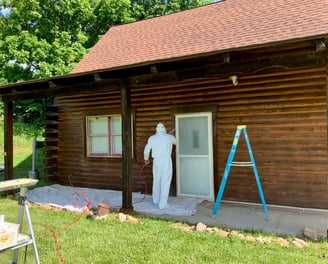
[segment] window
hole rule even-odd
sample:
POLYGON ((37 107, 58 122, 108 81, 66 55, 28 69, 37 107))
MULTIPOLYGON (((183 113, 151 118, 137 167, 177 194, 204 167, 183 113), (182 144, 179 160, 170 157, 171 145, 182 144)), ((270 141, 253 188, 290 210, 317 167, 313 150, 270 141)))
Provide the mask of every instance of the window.
POLYGON ((103 115, 101 116, 87 116, 86 118, 87 152, 87 156, 92 157, 122 157, 122 119, 120 115, 103 115))

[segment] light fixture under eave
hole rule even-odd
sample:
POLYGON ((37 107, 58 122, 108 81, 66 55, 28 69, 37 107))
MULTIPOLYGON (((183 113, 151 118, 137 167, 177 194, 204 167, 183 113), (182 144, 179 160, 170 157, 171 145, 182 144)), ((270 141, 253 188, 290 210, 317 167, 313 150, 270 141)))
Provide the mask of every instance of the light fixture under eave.
POLYGON ((222 54, 223 62, 224 63, 230 63, 230 56, 229 52, 224 53, 222 54))
POLYGON ((158 70, 156 65, 151 65, 150 68, 151 73, 154 74, 158 73, 158 70))
POLYGON ((236 75, 231 75, 233 76, 229 76, 229 78, 232 82, 233 85, 236 86, 238 85, 238 76, 236 75))
POLYGON ((102 79, 100 75, 101 74, 96 73, 93 75, 94 77, 95 82, 101 81, 102 79))
POLYGON ((56 86, 56 84, 54 82, 50 81, 48 82, 49 88, 55 88, 56 86))
POLYGON ((316 43, 316 50, 317 52, 322 51, 324 51, 326 48, 326 44, 324 39, 319 39, 321 40, 317 40, 316 43))

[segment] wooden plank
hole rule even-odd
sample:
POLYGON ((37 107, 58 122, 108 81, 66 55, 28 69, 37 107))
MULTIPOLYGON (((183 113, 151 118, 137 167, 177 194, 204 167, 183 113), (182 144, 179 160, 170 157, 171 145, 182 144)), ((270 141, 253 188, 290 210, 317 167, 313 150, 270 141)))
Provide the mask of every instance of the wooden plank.
POLYGON ((13 103, 10 101, 4 101, 4 138, 5 136, 4 143, 4 154, 5 176, 5 180, 12 180, 14 179, 13 170, 13 159, 14 155, 13 150, 13 103))
POLYGON ((123 191, 123 197, 122 206, 121 210, 126 211, 133 211, 132 200, 132 188, 131 171, 132 149, 132 143, 131 116, 130 89, 121 84, 121 88, 122 120, 122 142, 123 146, 122 155, 122 169, 123 187, 122 185, 123 191))

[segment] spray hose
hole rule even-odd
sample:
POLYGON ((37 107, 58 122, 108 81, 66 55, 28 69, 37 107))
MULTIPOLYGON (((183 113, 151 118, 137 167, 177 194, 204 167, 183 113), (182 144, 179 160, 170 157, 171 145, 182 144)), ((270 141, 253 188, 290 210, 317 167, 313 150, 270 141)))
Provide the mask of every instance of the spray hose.
POLYGON ((56 252, 58 257, 63 264, 67 264, 65 260, 61 254, 58 239, 58 232, 65 230, 71 226, 76 223, 85 215, 89 212, 91 205, 90 199, 88 197, 85 193, 79 190, 76 190, 76 191, 72 193, 72 200, 75 205, 80 208, 84 208, 83 212, 76 218, 71 222, 63 226, 56 229, 46 226, 43 227, 47 229, 52 233, 53 239, 55 243, 56 252), (78 194, 84 198, 86 202, 86 205, 84 206, 80 204, 76 201, 75 196, 78 194))
POLYGON ((79 208, 81 208, 86 207, 89 211, 91 207, 91 202, 88 196, 83 192, 79 190, 77 190, 72 193, 72 200, 75 205, 79 208), (80 204, 79 204, 75 198, 75 197, 77 194, 81 195, 85 200, 86 201, 86 205, 84 206, 80 204))
POLYGON ((147 193, 147 186, 146 181, 143 175, 144 168, 149 164, 145 163, 144 163, 140 170, 138 175, 139 177, 142 181, 144 185, 144 194, 143 198, 142 198, 139 200, 133 203, 134 204, 140 203, 141 202, 145 200, 147 193))
MULTIPOLYGON (((83 192, 79 190, 77 190, 73 192, 71 197, 74 204, 79 208, 83 208, 83 212, 75 219, 71 222, 61 227, 57 228, 57 229, 46 226, 43 227, 47 229, 52 233, 52 234, 55 245, 57 255, 62 264, 67 264, 67 263, 61 254, 58 239, 58 232, 65 230, 71 226, 76 223, 85 215, 89 213, 91 206, 91 202, 88 196, 83 192), (86 202, 85 206, 79 203, 78 203, 76 199, 76 195, 81 195, 79 196, 83 197, 86 202)), ((140 170, 138 175, 141 179, 144 185, 144 196, 139 200, 133 203, 134 204, 141 203, 146 198, 147 190, 147 185, 144 177, 143 174, 144 169, 147 165, 147 163, 144 163, 140 170)))
MULTIPOLYGON (((143 175, 144 168, 149 164, 145 163, 141 166, 141 167, 139 171, 138 176, 141 180, 143 182, 144 188, 144 193, 143 197, 136 201, 131 204, 137 204, 143 202, 145 200, 148 190, 147 191, 147 186, 146 181, 143 175)), ((118 206, 114 206, 111 208, 119 208, 122 206, 120 205, 116 205, 118 206)))

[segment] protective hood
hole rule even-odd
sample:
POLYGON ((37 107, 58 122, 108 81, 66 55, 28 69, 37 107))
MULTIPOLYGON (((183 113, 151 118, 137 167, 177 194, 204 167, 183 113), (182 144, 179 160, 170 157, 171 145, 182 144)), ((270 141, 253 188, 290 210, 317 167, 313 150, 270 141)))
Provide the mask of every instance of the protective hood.
POLYGON ((168 133, 166 131, 166 129, 163 123, 158 123, 156 127, 156 134, 164 134, 168 133))

